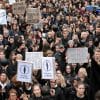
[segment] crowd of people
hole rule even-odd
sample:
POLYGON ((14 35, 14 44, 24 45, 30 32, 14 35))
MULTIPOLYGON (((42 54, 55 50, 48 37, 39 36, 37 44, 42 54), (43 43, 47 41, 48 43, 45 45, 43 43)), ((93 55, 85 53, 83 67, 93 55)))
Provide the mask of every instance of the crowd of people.
POLYGON ((20 15, 13 14, 12 9, 12 5, 10 5, 8 1, 4 0, 0 0, 0 9, 6 9, 7 13, 7 25, 0 25, 0 100, 100 100, 100 15, 100 10, 92 9, 94 10, 88 10, 85 8, 89 5, 96 6, 100 6, 100 0, 26 0, 27 7, 36 8, 40 8, 41 14, 41 19, 42 27, 35 27, 31 24, 27 24, 26 19, 26 14, 20 15), (30 52, 43 52, 45 57, 55 57, 55 66, 56 72, 55 74, 56 78, 51 80, 43 80, 41 77, 41 70, 33 70, 32 79, 32 83, 22 82, 17 81, 16 77, 17 75, 17 61, 21 60, 25 60, 25 51, 30 52), (69 48, 77 48, 80 47, 88 47, 88 63, 68 63, 67 60, 68 59, 66 53, 69 48))

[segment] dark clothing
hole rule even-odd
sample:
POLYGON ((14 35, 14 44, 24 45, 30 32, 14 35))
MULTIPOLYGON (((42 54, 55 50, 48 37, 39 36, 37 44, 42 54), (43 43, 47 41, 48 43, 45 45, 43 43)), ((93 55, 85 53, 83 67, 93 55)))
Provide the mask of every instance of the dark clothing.
POLYGON ((55 100, 65 100, 65 98, 63 92, 60 87, 53 88, 55 89, 55 100))
POLYGON ((63 44, 66 49, 68 45, 68 41, 72 39, 71 38, 72 33, 69 33, 67 37, 65 39, 62 35, 62 44, 63 44))
POLYGON ((55 58, 58 63, 60 67, 60 69, 62 72, 63 73, 65 69, 66 64, 65 55, 65 51, 63 52, 57 52, 54 54, 55 58))
POLYGON ((88 100, 88 98, 89 97, 85 96, 82 98, 78 97, 75 95, 71 95, 70 99, 68 100, 88 100))
POLYGON ((11 30, 9 32, 10 37, 11 36, 15 36, 18 35, 16 36, 23 34, 21 32, 16 30, 17 31, 11 30))
POLYGON ((76 93, 76 89, 72 86, 70 87, 66 87, 62 88, 65 98, 67 98, 69 100, 71 94, 72 95, 76 93))
POLYGON ((9 43, 7 48, 5 52, 6 53, 6 57, 9 58, 11 53, 11 51, 12 51, 16 48, 15 45, 16 44, 11 44, 9 43))
POLYGON ((71 82, 74 77, 75 76, 71 73, 69 73, 69 74, 65 72, 63 75, 64 75, 65 80, 66 84, 70 86, 72 83, 73 82, 71 82))
POLYGON ((43 97, 37 97, 33 96, 29 99, 32 100, 43 100, 43 97))
POLYGON ((7 98, 7 94, 5 93, 0 93, 0 100, 5 100, 7 98))
POLYGON ((43 96, 39 97, 33 96, 28 100, 55 100, 55 98, 51 96, 43 96))
POLYGON ((96 31, 93 37, 94 41, 94 45, 97 46, 99 45, 100 39, 100 34, 99 36, 100 33, 96 33, 96 31))
POLYGON ((91 97, 90 95, 91 99, 91 100, 95 100, 93 99, 95 94, 99 89, 100 91, 100 65, 98 65, 93 59, 92 61, 92 66, 90 70, 90 82, 91 92, 93 93, 90 93, 91 97), (93 96, 93 97, 92 98, 92 96, 93 96))
POLYGON ((17 54, 21 54, 23 58, 24 61, 25 57, 25 49, 19 50, 17 49, 15 50, 17 54))
POLYGON ((95 46, 92 46, 88 48, 88 51, 90 54, 91 59, 94 53, 93 51, 95 47, 95 46))
POLYGON ((17 62, 14 64, 10 64, 7 68, 6 70, 8 78, 11 79, 13 75, 15 75, 17 72, 17 62))

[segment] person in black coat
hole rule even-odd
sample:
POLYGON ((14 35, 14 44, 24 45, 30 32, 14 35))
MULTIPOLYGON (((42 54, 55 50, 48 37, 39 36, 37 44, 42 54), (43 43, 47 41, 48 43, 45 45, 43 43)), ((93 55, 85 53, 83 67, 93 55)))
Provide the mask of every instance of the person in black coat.
POLYGON ((90 83, 91 91, 90 96, 91 98, 89 99, 94 100, 94 96, 97 91, 100 90, 100 48, 96 48, 94 52, 94 56, 91 63, 90 74, 90 83), (91 94, 92 94, 92 95, 91 96, 91 94))

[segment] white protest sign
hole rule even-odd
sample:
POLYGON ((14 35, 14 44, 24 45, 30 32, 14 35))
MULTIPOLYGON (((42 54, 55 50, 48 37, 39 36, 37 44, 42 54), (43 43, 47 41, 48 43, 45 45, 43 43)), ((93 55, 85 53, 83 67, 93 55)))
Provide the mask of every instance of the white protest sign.
POLYGON ((9 4, 11 5, 15 3, 17 1, 15 0, 9 0, 9 4))
POLYGON ((1 9, 0 10, 0 25, 2 25, 7 24, 6 11, 7 10, 1 9))
POLYGON ((55 79, 55 62, 54 64, 55 60, 54 57, 43 57, 42 60, 42 79, 55 79))
POLYGON ((41 69, 42 63, 43 52, 26 52, 25 60, 30 62, 33 63, 33 69, 41 69))
POLYGON ((68 48, 67 53, 68 63, 87 63, 88 61, 88 48, 84 47, 85 48, 68 48))
POLYGON ((23 61, 18 61, 17 75, 17 81, 26 82, 27 82, 31 83, 32 81, 32 67, 33 67, 32 63, 30 63, 23 61))

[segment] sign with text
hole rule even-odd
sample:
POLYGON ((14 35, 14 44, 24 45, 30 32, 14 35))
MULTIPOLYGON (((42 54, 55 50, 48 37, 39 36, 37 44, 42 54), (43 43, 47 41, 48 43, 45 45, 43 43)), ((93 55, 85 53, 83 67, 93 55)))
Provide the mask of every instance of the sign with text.
POLYGON ((25 60, 30 62, 33 63, 33 69, 41 69, 42 63, 43 52, 26 52, 25 60))
POLYGON ((55 79, 55 58, 53 57, 43 57, 42 60, 42 79, 55 79))
POLYGON ((26 12, 26 22, 29 24, 39 23, 40 19, 40 9, 38 8, 28 8, 26 12))
POLYGON ((82 48, 68 48, 67 53, 68 63, 87 63, 88 61, 88 48, 84 48, 86 47, 82 48))
POLYGON ((24 14, 26 10, 26 4, 23 2, 17 2, 15 3, 14 3, 12 7, 13 11, 13 14, 24 14))
POLYGON ((32 81, 32 65, 33 67, 32 63, 30 63, 23 61, 18 61, 17 74, 17 80, 23 82, 27 82, 31 83, 32 81))
POLYGON ((7 10, 1 9, 0 10, 0 25, 3 25, 7 24, 6 11, 7 10))

